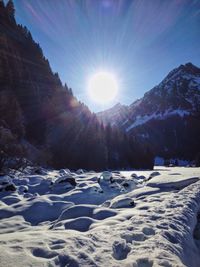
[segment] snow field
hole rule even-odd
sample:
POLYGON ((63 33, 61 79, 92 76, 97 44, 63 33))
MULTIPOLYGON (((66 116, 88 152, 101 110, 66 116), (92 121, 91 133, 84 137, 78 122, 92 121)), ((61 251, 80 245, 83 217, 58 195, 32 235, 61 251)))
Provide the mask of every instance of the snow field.
POLYGON ((200 170, 196 168, 159 168, 154 171, 114 172, 109 174, 99 173, 79 171, 74 173, 68 170, 52 171, 45 171, 40 175, 35 175, 31 169, 24 173, 17 173, 11 177, 0 177, 0 238, 0 266, 92 266, 129 266, 140 267, 163 266, 169 267, 179 266, 200 267, 199 224, 200 198, 200 170), (15 187, 15 191, 6 191, 5 187, 11 184, 15 187), (98 177, 103 177, 100 181, 98 177))

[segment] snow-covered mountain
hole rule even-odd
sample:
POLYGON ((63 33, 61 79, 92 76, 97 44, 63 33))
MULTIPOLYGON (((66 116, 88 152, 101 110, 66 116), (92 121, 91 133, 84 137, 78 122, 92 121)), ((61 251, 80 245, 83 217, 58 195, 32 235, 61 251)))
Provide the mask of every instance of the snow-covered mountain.
POLYGON ((187 158, 191 158, 198 153, 200 145, 198 139, 200 132, 200 68, 197 67, 190 63, 187 63, 178 67, 170 72, 159 85, 156 86, 145 94, 144 97, 136 101, 129 106, 123 106, 119 104, 108 110, 97 114, 100 120, 105 124, 109 123, 121 127, 127 132, 131 133, 155 146, 154 153, 164 156, 178 156, 187 158))
POLYGON ((106 124, 111 124, 112 126, 117 125, 123 124, 123 122, 126 123, 126 120, 128 116, 129 111, 127 106, 123 105, 122 105, 119 103, 118 102, 115 106, 102 112, 100 112, 97 114, 99 119, 104 123, 102 124, 108 125, 106 124))

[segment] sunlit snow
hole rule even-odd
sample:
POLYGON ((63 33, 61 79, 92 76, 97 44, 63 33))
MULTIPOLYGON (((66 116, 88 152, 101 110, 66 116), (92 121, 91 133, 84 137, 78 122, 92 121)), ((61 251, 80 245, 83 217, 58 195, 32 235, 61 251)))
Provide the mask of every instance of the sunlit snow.
POLYGON ((187 266, 196 267, 200 263, 199 226, 197 219, 200 208, 200 169, 175 167, 170 168, 158 167, 153 171, 122 171, 98 173, 79 170, 75 172, 66 169, 58 171, 41 169, 27 168, 23 173, 19 172, 0 177, 0 242, 1 246, 0 255, 1 266, 11 267, 16 266, 133 266, 187 266))

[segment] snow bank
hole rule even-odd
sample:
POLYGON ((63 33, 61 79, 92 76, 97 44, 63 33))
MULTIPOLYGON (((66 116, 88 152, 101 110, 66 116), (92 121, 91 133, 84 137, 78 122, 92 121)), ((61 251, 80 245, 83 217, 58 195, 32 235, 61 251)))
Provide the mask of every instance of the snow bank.
POLYGON ((147 186, 161 188, 165 188, 181 189, 189 185, 198 181, 199 181, 200 177, 192 177, 181 175, 173 174, 175 175, 164 174, 162 175, 160 175, 153 178, 148 182, 147 181, 147 186))

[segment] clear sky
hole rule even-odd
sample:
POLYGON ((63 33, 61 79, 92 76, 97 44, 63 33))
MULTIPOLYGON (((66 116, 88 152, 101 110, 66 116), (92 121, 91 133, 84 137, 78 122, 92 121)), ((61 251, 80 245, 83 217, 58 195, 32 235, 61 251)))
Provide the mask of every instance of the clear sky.
POLYGON ((168 72, 179 65, 190 62, 200 67, 200 0, 14 0, 16 9, 16 16, 17 22, 27 26, 36 41, 40 43, 45 56, 49 59, 53 71, 58 72, 62 81, 72 88, 77 98, 87 104, 92 111, 98 111, 113 105, 117 102, 124 104, 130 104, 161 81, 168 72), (119 81, 120 93, 118 97, 114 102, 104 106, 93 103, 87 95, 87 82, 90 76, 100 70, 109 71, 116 75, 119 81))

